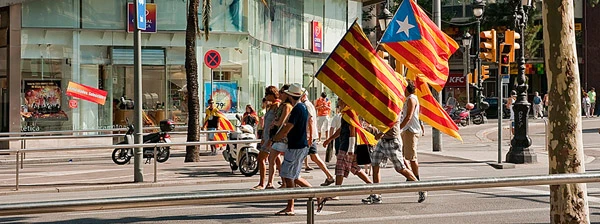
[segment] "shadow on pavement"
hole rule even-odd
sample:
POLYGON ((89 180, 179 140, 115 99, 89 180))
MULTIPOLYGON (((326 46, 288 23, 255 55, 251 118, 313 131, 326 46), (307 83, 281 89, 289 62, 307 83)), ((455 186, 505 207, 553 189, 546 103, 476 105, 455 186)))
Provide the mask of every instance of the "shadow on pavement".
POLYGON ((490 193, 480 192, 465 190, 457 190, 455 191, 466 193, 483 195, 484 197, 482 198, 507 198, 525 200, 527 201, 540 203, 545 204, 549 204, 549 202, 544 200, 539 200, 536 198, 548 199, 548 195, 536 195, 516 194, 508 192, 504 192, 501 194, 490 193))
MULTIPOLYGON (((154 217, 129 217, 114 219, 87 218, 71 219, 50 222, 43 222, 46 223, 52 224, 73 223, 105 223, 109 224, 116 223, 135 223, 158 222, 180 221, 211 220, 224 220, 228 222, 247 222, 243 220, 248 220, 253 219, 271 217, 274 215, 268 214, 224 214, 220 215, 210 215, 202 216, 204 215, 188 216, 176 216, 154 217)), ((0 223, 6 223, 20 221, 26 221, 27 217, 12 217, 10 218, 0 218, 0 223)))
POLYGON ((495 162, 491 160, 478 161, 470 160, 466 160, 464 161, 444 161, 426 162, 419 162, 419 164, 478 164, 487 165, 488 162, 495 162))

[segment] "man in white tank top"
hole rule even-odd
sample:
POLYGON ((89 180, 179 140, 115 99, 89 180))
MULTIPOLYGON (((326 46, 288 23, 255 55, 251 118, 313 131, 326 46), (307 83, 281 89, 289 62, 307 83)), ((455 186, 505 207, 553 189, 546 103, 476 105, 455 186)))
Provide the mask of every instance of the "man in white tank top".
MULTIPOLYGON (((415 92, 416 88, 412 81, 409 81, 405 91, 407 98, 402 111, 400 127, 401 131, 401 137, 403 144, 402 149, 404 158, 410 162, 410 166, 412 171, 418 180, 420 180, 418 167, 417 156, 418 139, 422 131, 419 120, 420 108, 419 102, 415 92)), ((419 192, 419 203, 425 200, 427 192, 419 192)))

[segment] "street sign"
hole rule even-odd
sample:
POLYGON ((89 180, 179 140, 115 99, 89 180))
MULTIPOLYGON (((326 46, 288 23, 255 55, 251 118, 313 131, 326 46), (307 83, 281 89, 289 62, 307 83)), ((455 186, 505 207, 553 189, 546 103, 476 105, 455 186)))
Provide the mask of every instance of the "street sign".
POLYGON ((145 30, 146 28, 146 0, 137 0, 137 13, 136 17, 137 23, 137 28, 141 30, 145 30))
POLYGON ((508 75, 506 75, 502 77, 502 83, 504 84, 508 84, 510 82, 510 78, 509 77, 511 76, 508 75))
POLYGON ((206 52, 204 59, 205 64, 210 68, 213 69, 217 68, 220 65, 221 61, 221 57, 219 53, 215 50, 208 50, 210 51, 206 52))

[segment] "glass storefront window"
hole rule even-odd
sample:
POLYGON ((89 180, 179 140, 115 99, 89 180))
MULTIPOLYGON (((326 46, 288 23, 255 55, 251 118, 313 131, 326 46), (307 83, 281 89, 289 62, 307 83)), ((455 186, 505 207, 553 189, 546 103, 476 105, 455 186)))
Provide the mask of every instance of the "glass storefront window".
MULTIPOLYGON (((218 1, 211 1, 212 5, 212 11, 211 16, 210 23, 208 28, 212 31, 217 32, 243 32, 248 30, 244 27, 244 23, 243 4, 243 0, 220 0, 218 1)), ((203 24, 199 21, 199 29, 204 30, 203 24)), ((202 18, 201 10, 199 8, 199 18, 202 18)), ((202 6, 203 2, 202 0, 200 2, 200 6, 202 6)))
POLYGON ((67 130, 71 129, 72 123, 72 111, 68 106, 68 101, 64 94, 68 81, 71 77, 71 68, 61 59, 46 59, 41 57, 37 59, 24 59, 21 64, 22 72, 22 99, 21 103, 22 117, 22 131, 44 131, 67 130))
POLYGON ((187 10, 187 1, 159 0, 154 0, 157 6, 157 12, 158 30, 185 30, 187 22, 186 20, 187 10))
POLYGON ((34 1, 26 1, 22 3, 22 27, 37 27, 60 28, 79 28, 79 0, 36 0, 34 1))
POLYGON ((122 0, 105 0, 101 1, 95 0, 82 0, 82 28, 101 29, 108 29, 125 30, 126 22, 126 1, 122 0))

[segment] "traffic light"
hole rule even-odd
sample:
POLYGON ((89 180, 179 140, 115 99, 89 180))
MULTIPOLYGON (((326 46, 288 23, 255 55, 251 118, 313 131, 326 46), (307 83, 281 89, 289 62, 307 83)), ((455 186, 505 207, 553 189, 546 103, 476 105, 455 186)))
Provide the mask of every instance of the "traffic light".
POLYGON ((507 30, 505 33, 505 43, 508 45, 512 46, 511 50, 508 54, 509 58, 509 62, 514 62, 515 60, 515 51, 516 49, 520 49, 520 45, 518 40, 521 38, 521 35, 515 31, 507 30))
POLYGON ((489 78, 489 66, 485 65, 480 66, 482 67, 481 76, 481 81, 483 81, 489 78))
POLYGON ((477 69, 475 69, 475 75, 473 75, 473 73, 468 73, 468 82, 473 84, 477 84, 478 79, 477 78, 477 69))
POLYGON ((492 29, 488 31, 482 31, 480 34, 481 41, 480 44, 480 50, 481 52, 479 56, 482 59, 491 62, 496 62, 497 56, 496 57, 497 52, 496 47, 497 42, 496 31, 492 29))
POLYGON ((503 42, 500 46, 500 51, 501 57, 500 55, 499 70, 499 74, 502 76, 509 75, 510 69, 510 65, 511 61, 510 60, 510 56, 511 52, 514 53, 514 50, 512 46, 508 44, 504 43, 503 42))

